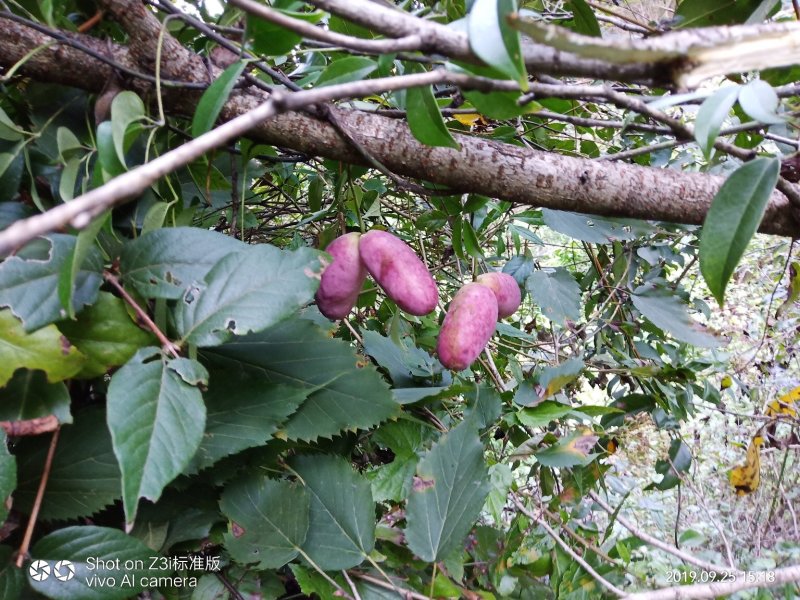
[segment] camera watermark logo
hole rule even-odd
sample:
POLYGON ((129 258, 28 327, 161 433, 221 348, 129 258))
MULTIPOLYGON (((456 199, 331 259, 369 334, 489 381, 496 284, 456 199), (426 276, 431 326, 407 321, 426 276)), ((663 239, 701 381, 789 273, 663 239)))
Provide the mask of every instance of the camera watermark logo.
POLYGON ((54 566, 53 574, 57 580, 64 582, 71 580, 75 575, 75 568, 72 562, 65 560, 57 562, 54 566))
POLYGON ((46 580, 50 576, 51 570, 49 563, 42 560, 37 560, 32 562, 29 568, 29 575, 33 580, 38 582, 46 580))

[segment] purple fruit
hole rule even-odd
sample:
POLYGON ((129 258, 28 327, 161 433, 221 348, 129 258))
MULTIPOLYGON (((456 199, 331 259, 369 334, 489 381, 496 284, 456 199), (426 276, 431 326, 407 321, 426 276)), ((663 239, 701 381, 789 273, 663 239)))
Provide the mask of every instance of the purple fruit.
POLYGON ((361 258, 369 273, 384 290, 387 295, 403 310, 411 314, 420 316, 428 314, 436 308, 438 301, 438 291, 435 281, 423 263, 417 256, 410 246, 392 234, 378 230, 372 230, 361 236, 359 247, 361 258))
POLYGON ((469 283, 461 288, 453 298, 441 328, 437 343, 437 351, 441 364, 450 369, 460 371, 472 364, 484 348, 495 330, 498 314, 498 304, 494 292, 487 286, 477 283, 469 283))
POLYGON ((478 276, 477 282, 490 288, 495 294, 498 304, 498 318, 504 318, 513 314, 519 307, 521 303, 521 294, 520 289, 515 279, 510 274, 499 272, 491 272, 478 276))
POLYGON ((356 302, 366 277, 366 269, 360 257, 359 246, 360 233, 348 233, 332 241, 325 250, 333 257, 332 263, 326 268, 322 275, 320 285, 316 294, 316 302, 321 313, 332 320, 343 318, 350 312, 356 302))

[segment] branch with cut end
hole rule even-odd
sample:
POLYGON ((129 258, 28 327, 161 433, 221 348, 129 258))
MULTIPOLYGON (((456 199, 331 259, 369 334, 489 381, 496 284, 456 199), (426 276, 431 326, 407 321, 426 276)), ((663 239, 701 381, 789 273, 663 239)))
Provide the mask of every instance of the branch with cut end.
POLYGON ((47 416, 24 420, 6 421, 0 421, 0 427, 5 431, 8 436, 33 436, 38 435, 56 430, 59 426, 58 418, 54 415, 47 415, 47 416))

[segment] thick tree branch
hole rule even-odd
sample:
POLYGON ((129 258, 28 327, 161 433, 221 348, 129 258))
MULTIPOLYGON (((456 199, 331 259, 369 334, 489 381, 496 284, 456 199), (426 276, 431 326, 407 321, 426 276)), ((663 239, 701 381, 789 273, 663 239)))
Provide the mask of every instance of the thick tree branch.
MULTIPOLYGON (((359 142, 372 157, 394 173, 448 186, 457 191, 477 193, 522 204, 601 215, 701 224, 711 200, 723 181, 720 177, 616 163, 599 162, 532 150, 476 137, 454 135, 462 149, 428 147, 416 141, 405 123, 377 115, 331 108, 340 123, 359 134, 359 142)), ((363 165, 364 157, 328 123, 303 114, 285 113, 264 122, 253 122, 249 136, 262 142, 316 156, 321 156, 363 165)), ((42 81, 56 82, 98 92, 112 72, 110 67, 70 47, 52 46, 32 56, 19 71, 42 81)), ((50 40, 43 34, 0 18, 0 24, 12 35, 0 36, 0 67, 10 67, 33 49, 50 40)), ((760 228, 762 232, 795 237, 800 236, 800 225, 793 219, 786 196, 774 191, 760 228)), ((236 90, 220 115, 223 121, 235 119, 262 104, 268 96, 259 90, 236 90)), ((166 109, 178 114, 192 114, 199 92, 163 90, 166 109)), ((109 45, 109 51, 118 59, 139 68, 125 48, 109 45)), ((189 80, 204 81, 209 76, 203 64, 194 73, 182 72, 189 80)), ((164 66, 164 76, 176 78, 170 62, 164 66)), ((80 40, 100 45, 97 41, 83 35, 80 40)), ((196 62, 183 57, 180 64, 196 62)), ((130 194, 129 190, 122 188, 119 193, 130 194)))

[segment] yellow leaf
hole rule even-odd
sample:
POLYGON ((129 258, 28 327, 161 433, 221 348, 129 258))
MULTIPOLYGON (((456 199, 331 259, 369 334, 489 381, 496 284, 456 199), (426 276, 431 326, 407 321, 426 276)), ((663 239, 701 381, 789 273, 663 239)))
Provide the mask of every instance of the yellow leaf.
POLYGON ((732 377, 729 375, 725 375, 722 379, 720 385, 720 389, 723 390, 728 388, 732 386, 733 382, 732 377))
POLYGON ((797 415, 796 409, 794 407, 795 402, 800 399, 800 387, 797 387, 784 395, 768 404, 765 412, 766 416, 775 416, 783 414, 793 417, 797 415))
POLYGON ((453 118, 462 124, 471 127, 475 125, 479 122, 486 123, 480 114, 474 113, 469 113, 465 114, 454 114, 453 118))
POLYGON ((764 442, 764 438, 760 436, 755 436, 750 443, 748 447, 745 464, 732 469, 729 475, 730 483, 735 487, 738 496, 746 495, 753 492, 758 488, 760 481, 760 457, 759 448, 764 442))

